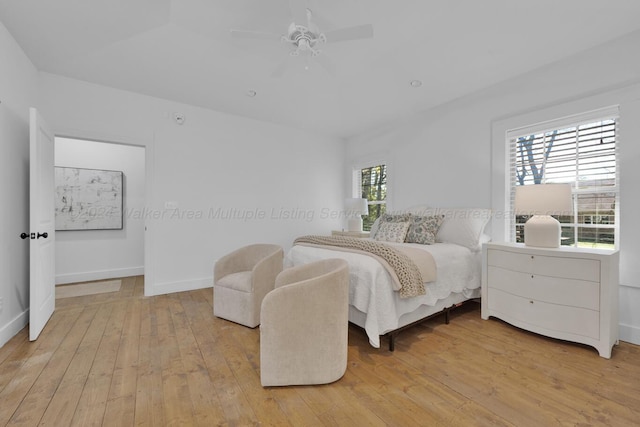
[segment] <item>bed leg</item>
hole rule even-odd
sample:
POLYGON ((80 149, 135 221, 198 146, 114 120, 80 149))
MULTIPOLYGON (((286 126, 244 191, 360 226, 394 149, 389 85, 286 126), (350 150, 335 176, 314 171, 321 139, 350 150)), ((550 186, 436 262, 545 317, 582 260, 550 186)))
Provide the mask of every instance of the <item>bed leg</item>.
POLYGON ((395 350, 395 333, 394 335, 393 333, 389 335, 389 351, 392 352, 395 350))
POLYGON ((450 311, 450 307, 447 307, 445 310, 445 324, 447 324, 447 326, 450 322, 450 315, 449 317, 450 311))

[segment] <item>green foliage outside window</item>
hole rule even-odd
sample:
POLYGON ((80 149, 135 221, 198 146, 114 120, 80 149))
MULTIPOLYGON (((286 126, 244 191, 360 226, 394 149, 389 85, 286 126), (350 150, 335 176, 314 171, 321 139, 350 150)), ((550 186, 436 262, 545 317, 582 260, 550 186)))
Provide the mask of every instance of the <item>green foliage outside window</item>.
POLYGON ((378 217, 382 215, 386 210, 387 174, 386 165, 378 165, 371 167, 365 168, 361 170, 361 197, 368 199, 368 215, 363 217, 363 230, 369 231, 372 225, 378 217))

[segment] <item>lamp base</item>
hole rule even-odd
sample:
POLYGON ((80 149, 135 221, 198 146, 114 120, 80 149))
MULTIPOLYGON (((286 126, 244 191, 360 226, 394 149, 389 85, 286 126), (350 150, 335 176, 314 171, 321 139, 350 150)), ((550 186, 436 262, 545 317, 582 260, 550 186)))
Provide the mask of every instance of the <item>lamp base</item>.
POLYGON ((362 232, 363 221, 361 216, 358 216, 353 218, 349 218, 347 222, 347 231, 360 232, 362 232))
POLYGON ((561 225, 556 219, 548 215, 534 215, 525 223, 524 230, 524 236, 525 246, 552 248, 556 248, 560 246, 561 232, 561 225))

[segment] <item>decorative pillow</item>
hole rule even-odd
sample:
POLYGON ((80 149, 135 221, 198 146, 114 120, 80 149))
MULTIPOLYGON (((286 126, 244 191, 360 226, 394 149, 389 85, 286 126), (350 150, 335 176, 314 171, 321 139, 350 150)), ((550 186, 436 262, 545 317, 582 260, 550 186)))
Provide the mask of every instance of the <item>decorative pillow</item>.
POLYGON ((374 237, 375 240, 382 241, 395 242, 399 243, 404 242, 409 228, 410 224, 409 222, 385 222, 381 221, 378 229, 374 237))
POLYGON ((411 214, 409 213, 385 213, 380 217, 380 221, 381 223, 386 222, 407 222, 411 219, 411 214))
POLYGON ((411 217, 411 213, 385 213, 376 219, 372 225, 370 231, 370 237, 375 238, 380 225, 384 222, 409 222, 411 217))
POLYGON ((408 243, 431 244, 436 243, 436 235, 444 219, 444 215, 437 215, 433 216, 412 216, 407 234, 405 240, 408 243))
POLYGON ((481 247, 481 237, 485 228, 491 217, 491 210, 482 208, 432 208, 424 215, 444 215, 444 220, 439 229, 436 236, 436 242, 454 243, 468 248, 472 250, 479 250, 481 247))

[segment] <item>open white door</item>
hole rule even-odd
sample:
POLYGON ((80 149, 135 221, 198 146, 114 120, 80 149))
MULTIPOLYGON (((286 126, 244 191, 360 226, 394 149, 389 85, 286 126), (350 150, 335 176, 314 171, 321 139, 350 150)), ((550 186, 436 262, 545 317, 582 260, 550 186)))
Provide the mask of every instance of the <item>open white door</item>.
POLYGON ((30 112, 30 260, 30 284, 29 337, 32 342, 37 338, 51 316, 55 308, 55 252, 54 173, 54 136, 36 109, 31 107, 30 112))

